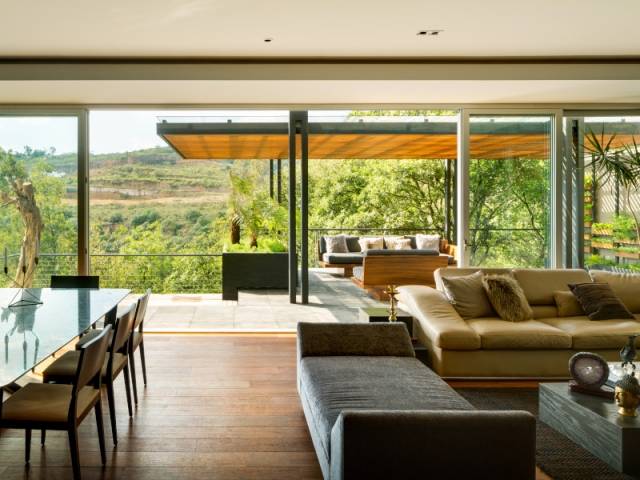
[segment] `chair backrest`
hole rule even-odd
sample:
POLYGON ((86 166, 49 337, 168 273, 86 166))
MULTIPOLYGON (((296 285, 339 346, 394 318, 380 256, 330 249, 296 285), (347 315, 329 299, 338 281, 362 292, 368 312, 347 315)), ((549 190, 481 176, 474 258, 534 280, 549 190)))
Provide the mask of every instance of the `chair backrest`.
POLYGON ((72 276, 52 275, 50 285, 52 289, 61 288, 87 288, 98 289, 99 287, 99 276, 72 276))
POLYGON ((130 337, 135 313, 136 305, 132 304, 127 309, 117 320, 111 346, 109 350, 112 353, 116 353, 121 352, 126 345, 126 343, 130 337))
POLYGON ((145 318, 146 312, 147 307, 151 291, 152 290, 148 289, 143 296, 138 299, 133 328, 133 330, 139 329, 142 330, 143 323, 145 318))
POLYGON ((111 329, 111 325, 107 325, 95 338, 80 347, 80 356, 76 376, 74 383, 74 392, 77 392, 91 382, 94 378, 100 374, 103 366, 108 346, 111 329))

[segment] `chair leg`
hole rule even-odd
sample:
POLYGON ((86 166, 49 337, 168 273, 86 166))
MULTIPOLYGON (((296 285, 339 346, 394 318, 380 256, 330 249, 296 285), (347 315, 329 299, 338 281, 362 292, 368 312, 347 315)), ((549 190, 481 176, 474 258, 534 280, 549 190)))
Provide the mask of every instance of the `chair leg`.
POLYGON ((132 402, 131 396, 130 383, 129 366, 125 365, 123 373, 124 373, 124 378, 126 394, 127 402, 129 417, 133 417, 132 402))
POLYGON ((135 366, 135 356, 133 350, 129 355, 129 361, 131 372, 131 380, 133 392, 134 402, 137 407, 138 403, 137 384, 135 366))
POLYGON ((95 412, 98 434, 100 448, 101 460, 103 465, 107 464, 106 463, 106 458, 105 441, 103 419, 102 408, 102 404, 100 398, 95 406, 95 412))
POLYGON ((31 442, 32 433, 31 429, 26 429, 25 432, 25 464, 29 464, 30 460, 31 442))
POLYGON ((110 419, 113 441, 114 445, 117 445, 117 434, 116 421, 115 402, 113 386, 113 381, 108 381, 110 382, 106 382, 110 419))
POLYGON ((46 430, 42 429, 44 430, 41 430, 41 445, 43 446, 45 445, 46 437, 46 430))
POLYGON ((139 346, 139 347, 141 358, 141 362, 143 375, 144 385, 146 388, 147 384, 146 361, 145 359, 144 344, 142 339, 139 346))
POLYGON ((73 476, 74 480, 80 480, 81 476, 80 469, 79 453, 77 433, 77 427, 71 426, 68 431, 69 443, 71 457, 73 470, 73 476))

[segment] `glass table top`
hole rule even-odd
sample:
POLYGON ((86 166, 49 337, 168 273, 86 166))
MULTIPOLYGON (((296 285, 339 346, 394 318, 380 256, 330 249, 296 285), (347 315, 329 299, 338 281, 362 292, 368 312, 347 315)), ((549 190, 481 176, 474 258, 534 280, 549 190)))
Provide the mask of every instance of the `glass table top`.
POLYGON ((126 289, 26 289, 22 294, 22 300, 38 300, 43 304, 14 307, 7 306, 20 298, 18 289, 0 288, 0 337, 2 353, 0 357, 0 387, 10 384, 77 336, 118 305, 130 292, 126 289))

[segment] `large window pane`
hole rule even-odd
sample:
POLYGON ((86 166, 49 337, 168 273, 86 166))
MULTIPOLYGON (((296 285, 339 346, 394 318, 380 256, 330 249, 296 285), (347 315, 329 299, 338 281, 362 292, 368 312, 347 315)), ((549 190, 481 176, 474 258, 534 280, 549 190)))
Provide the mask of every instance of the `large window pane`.
POLYGON ((8 278, 3 276, 2 285, 9 286, 15 283, 37 286, 48 286, 51 274, 76 274, 77 267, 77 118, 53 116, 0 116, 0 158, 2 207, 0 211, 0 245, 4 253, 6 248, 8 278), (35 264, 36 255, 40 261, 35 264), (24 267, 26 275, 22 273, 24 267))
POLYGON ((551 130, 553 123, 551 116, 502 116, 472 115, 470 120, 469 207, 469 240, 470 264, 475 266, 520 267, 548 267, 550 258, 551 160, 551 130))

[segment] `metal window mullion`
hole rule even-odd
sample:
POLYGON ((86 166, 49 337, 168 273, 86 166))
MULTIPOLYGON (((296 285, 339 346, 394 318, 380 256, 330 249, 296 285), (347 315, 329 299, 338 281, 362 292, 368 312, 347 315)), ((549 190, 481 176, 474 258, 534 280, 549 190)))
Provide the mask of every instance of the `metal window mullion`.
POLYGON ((457 139, 457 166, 456 170, 457 184, 457 208, 456 219, 458 267, 467 267, 469 263, 467 248, 469 229, 469 171, 470 151, 469 144, 470 140, 469 113, 463 109, 459 115, 457 139))
POLYGON ((90 155, 89 148, 89 111, 85 109, 78 113, 77 136, 78 148, 77 197, 77 217, 78 229, 77 233, 78 251, 78 264, 77 266, 79 275, 88 275, 90 271, 89 242, 89 162, 90 155))

